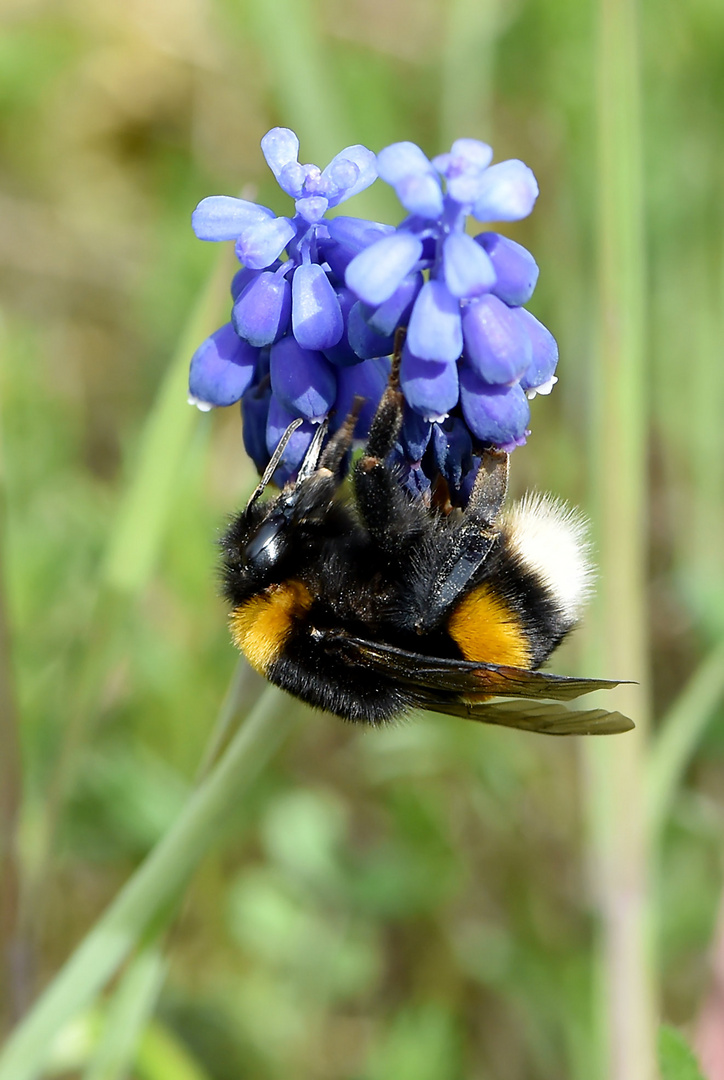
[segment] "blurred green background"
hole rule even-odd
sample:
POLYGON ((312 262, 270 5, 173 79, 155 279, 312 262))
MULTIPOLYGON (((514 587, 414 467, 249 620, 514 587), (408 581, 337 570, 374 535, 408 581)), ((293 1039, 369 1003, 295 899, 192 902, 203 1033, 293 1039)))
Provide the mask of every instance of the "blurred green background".
MULTIPOLYGON (((225 318, 231 258, 192 237, 189 213, 207 194, 243 192, 285 214, 290 210, 261 157, 258 140, 271 125, 293 126, 301 136, 301 160, 324 164, 344 145, 413 139, 432 157, 461 135, 484 138, 501 158, 520 157, 535 170, 542 192, 532 218, 505 231, 533 251, 542 272, 531 308, 560 340, 560 381, 551 397, 533 402, 532 437, 511 461, 514 491, 543 487, 591 509, 597 362, 597 201, 603 183, 597 147, 597 5, 563 0, 346 0, 2 0, 0 51, 0 476, 2 503, 0 622, 0 725, 4 871, 1 900, 6 1027, 49 980, 186 802, 236 665, 215 575, 215 538, 253 485, 235 408, 203 416, 185 406, 183 368, 194 347, 225 318)), ((221 843, 203 860, 139 997, 138 1034, 108 1068, 96 1054, 114 988, 74 1021, 52 1051, 48 1075, 89 1080, 274 1080, 560 1080, 603 1076, 595 906, 582 745, 429 717, 381 732, 361 731, 292 704, 300 719, 278 755, 240 799, 221 843)), ((715 0, 649 1, 640 8, 644 251, 646 258, 644 399, 636 418, 645 439, 647 576, 639 583, 646 602, 655 727, 724 636, 724 425, 724 199, 724 7, 715 0)), ((693 1036, 707 990, 724 869, 724 712, 717 699, 715 663, 709 703, 701 706, 654 864, 661 1015, 693 1036)), ((584 627, 556 658, 556 671, 646 679, 646 671, 606 670, 594 635, 584 627)), ((381 184, 343 209, 399 220, 395 201, 381 184)), ((239 693, 255 701, 262 682, 246 672, 239 693)), ((639 526, 623 517, 610 523, 623 535, 639 526)))

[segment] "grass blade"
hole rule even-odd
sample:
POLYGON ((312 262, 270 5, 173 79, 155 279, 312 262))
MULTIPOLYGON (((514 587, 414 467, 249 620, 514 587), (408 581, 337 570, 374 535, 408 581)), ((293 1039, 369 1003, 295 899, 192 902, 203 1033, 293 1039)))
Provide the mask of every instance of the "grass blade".
POLYGON ((221 760, 193 795, 170 831, 144 861, 9 1038, 0 1056, 0 1080, 37 1080, 53 1039, 74 1014, 89 1004, 129 954, 155 916, 175 898, 206 851, 218 837, 228 815, 238 801, 241 793, 267 762, 291 726, 297 713, 275 688, 269 687, 235 736, 221 760))

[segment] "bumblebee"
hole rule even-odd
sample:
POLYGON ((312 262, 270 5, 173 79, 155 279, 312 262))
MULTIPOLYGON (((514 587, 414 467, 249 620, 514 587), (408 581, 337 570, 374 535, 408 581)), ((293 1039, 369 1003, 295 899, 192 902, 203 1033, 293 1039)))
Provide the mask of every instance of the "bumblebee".
POLYGON ((635 726, 624 715, 603 710, 569 711, 562 702, 618 683, 605 680, 556 676, 538 670, 576 623, 591 581, 583 524, 575 514, 549 497, 529 497, 505 511, 509 455, 486 450, 466 510, 441 508, 410 497, 400 485, 394 468, 386 463, 401 427, 403 400, 394 370, 371 424, 366 445, 352 472, 352 498, 346 497, 342 474, 354 438, 355 410, 333 436, 320 424, 295 479, 268 501, 261 500, 299 420, 288 427, 246 508, 234 518, 222 542, 222 587, 231 606, 231 630, 234 643, 258 672, 290 694, 347 720, 377 725, 419 708, 493 724, 552 734, 607 734, 623 732, 635 726))

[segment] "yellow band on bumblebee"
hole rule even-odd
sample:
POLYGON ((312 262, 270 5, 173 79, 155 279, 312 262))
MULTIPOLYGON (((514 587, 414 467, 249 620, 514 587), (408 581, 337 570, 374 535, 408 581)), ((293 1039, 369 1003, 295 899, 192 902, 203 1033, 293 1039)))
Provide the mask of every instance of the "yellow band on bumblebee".
POLYGON ((486 583, 470 591, 457 606, 448 620, 447 629, 467 660, 525 668, 529 666, 532 654, 524 629, 518 616, 512 611, 501 597, 494 594, 486 583))
POLYGON ((291 579, 281 584, 276 585, 253 597, 232 611, 230 617, 232 639, 239 650, 245 655, 251 666, 261 674, 265 676, 270 666, 279 656, 295 621, 303 616, 311 607, 313 599, 307 588, 299 581, 291 579))

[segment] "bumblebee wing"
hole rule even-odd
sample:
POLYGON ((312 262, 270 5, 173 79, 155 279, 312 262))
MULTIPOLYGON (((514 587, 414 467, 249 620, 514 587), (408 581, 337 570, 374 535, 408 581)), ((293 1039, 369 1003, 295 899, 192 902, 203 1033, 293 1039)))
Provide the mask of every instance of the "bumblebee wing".
POLYGON ((524 669, 444 658, 437 658, 343 634, 326 631, 326 648, 351 665, 362 665, 388 679, 392 676, 411 691, 418 707, 475 721, 548 734, 614 734, 633 729, 634 723, 622 714, 601 709, 571 712, 563 705, 537 700, 490 701, 489 697, 501 697, 567 700, 595 690, 612 688, 620 683, 614 681, 563 677, 524 669))
POLYGON ((432 701, 423 708, 480 722, 551 735, 593 735, 616 734, 633 729, 635 725, 629 718, 619 713, 598 709, 582 711, 572 711, 559 704, 518 700, 469 704, 462 702, 432 701))
POLYGON ((335 646, 353 663, 360 663, 389 675, 392 670, 401 682, 419 687, 462 695, 485 695, 499 697, 520 697, 559 700, 570 700, 595 690, 608 689, 621 685, 619 681, 570 677, 487 663, 432 657, 384 644, 344 635, 329 635, 335 637, 335 646))

